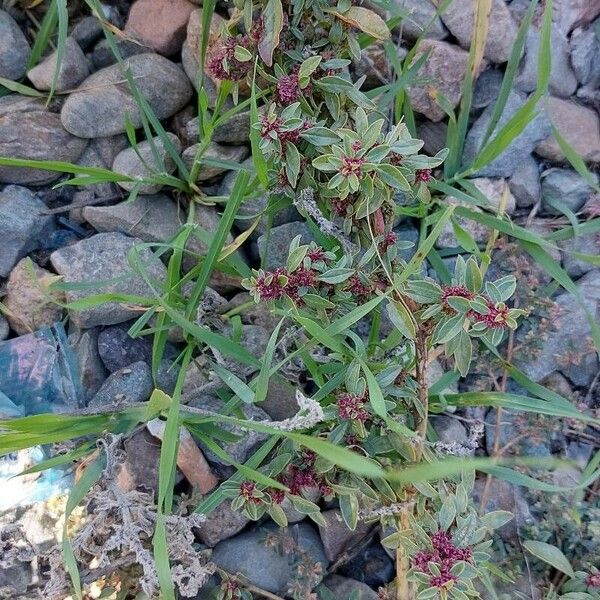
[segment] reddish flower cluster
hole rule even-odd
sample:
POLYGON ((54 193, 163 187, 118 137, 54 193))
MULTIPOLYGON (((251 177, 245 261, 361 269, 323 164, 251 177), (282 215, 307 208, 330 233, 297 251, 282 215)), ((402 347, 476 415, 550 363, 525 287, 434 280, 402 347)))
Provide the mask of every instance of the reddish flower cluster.
POLYGON ((271 498, 273 504, 280 505, 284 501, 285 497, 285 493, 283 490, 274 488, 267 488, 267 492, 271 498))
POLYGON ((474 311, 469 311, 469 316, 473 318, 477 322, 484 323, 489 329, 496 329, 505 328, 507 325, 507 320, 509 309, 502 303, 500 307, 487 298, 486 300, 486 305, 489 311, 487 314, 483 315, 474 311))
POLYGON ((271 121, 267 115, 263 115, 261 118, 261 132, 260 134, 262 138, 271 137, 269 134, 274 131, 277 137, 285 148, 285 142, 289 142, 295 144, 300 140, 300 134, 305 130, 313 126, 310 121, 306 121, 298 128, 291 130, 282 130, 283 120, 279 117, 278 117, 271 121))
POLYGON ((341 158, 342 164, 340 168, 340 174, 345 177, 349 177, 351 175, 355 175, 359 178, 362 174, 362 166, 365 161, 365 159, 361 157, 351 157, 345 156, 341 158))
POLYGON ((339 414, 341 418, 363 423, 369 419, 369 413, 364 407, 364 406, 368 399, 367 393, 361 396, 355 394, 343 393, 337 397, 337 405, 339 414))
POLYGON ((238 45, 250 50, 252 44, 251 39, 247 36, 237 36, 228 38, 217 45, 212 49, 208 59, 206 67, 207 71, 214 79, 221 80, 226 80, 239 81, 247 75, 253 65, 252 61, 241 62, 235 58, 235 49, 238 45))
POLYGON ((272 272, 268 272, 260 276, 256 280, 256 288, 261 300, 267 301, 280 299, 286 292, 287 283, 283 281, 281 276, 287 277, 287 273, 285 269, 279 268, 272 272))
POLYGON ((429 550, 421 550, 413 557, 412 564, 413 568, 430 576, 429 584, 434 587, 443 587, 452 582, 456 582, 458 578, 450 572, 452 568, 458 561, 469 561, 472 557, 472 552, 471 548, 459 548, 454 545, 452 538, 449 534, 443 531, 438 531, 430 537, 433 549, 429 550), (429 566, 431 562, 439 566, 440 574, 436 575, 430 571, 429 566))
POLYGON ((245 481, 240 484, 239 489, 239 495, 247 501, 256 504, 260 504, 261 501, 260 498, 253 496, 256 489, 256 484, 251 481, 245 481))
POLYGON ((415 183, 422 183, 420 182, 426 183, 430 181, 432 177, 431 170, 432 169, 420 169, 422 170, 417 170, 415 173, 415 183))
POLYGON ((380 252, 384 252, 390 247, 396 244, 397 240, 397 235, 394 231, 389 231, 384 237, 380 244, 380 252))
POLYGON ((300 90, 298 73, 297 70, 289 75, 283 75, 277 82, 275 92, 276 98, 279 104, 286 106, 297 101, 300 95, 300 90))
POLYGON ((332 209, 337 215, 344 216, 346 215, 348 207, 352 201, 348 195, 345 199, 337 198, 331 200, 331 205, 332 209))
POLYGON ((313 249, 308 250, 307 254, 306 256, 312 261, 316 262, 325 260, 325 252, 322 248, 318 247, 313 249))
MULTIPOLYGON (((307 287, 315 287, 319 284, 316 278, 316 272, 301 265, 294 271, 290 273, 285 268, 281 267, 271 272, 267 272, 261 275, 256 278, 255 287, 261 300, 267 301, 272 300, 277 300, 286 295, 296 302, 300 302, 299 289, 307 287)), ((324 253, 321 248, 313 251, 313 256, 322 257, 324 253)))
POLYGON ((586 581, 587 586, 596 588, 600 588, 600 573, 590 573, 587 578, 586 581))
POLYGON ((371 293, 371 287, 363 282, 359 277, 359 276, 355 274, 350 277, 347 284, 346 289, 348 291, 355 296, 359 298, 367 298, 371 293))

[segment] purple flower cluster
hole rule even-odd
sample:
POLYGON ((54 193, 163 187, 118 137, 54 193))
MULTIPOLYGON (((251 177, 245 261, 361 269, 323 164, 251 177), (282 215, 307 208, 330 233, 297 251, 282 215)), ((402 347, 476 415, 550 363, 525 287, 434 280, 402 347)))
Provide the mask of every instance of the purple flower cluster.
POLYGON ((369 419, 369 412, 364 408, 364 406, 369 397, 365 394, 361 396, 355 394, 343 393, 337 397, 337 406, 340 417, 346 419, 363 423, 369 419))

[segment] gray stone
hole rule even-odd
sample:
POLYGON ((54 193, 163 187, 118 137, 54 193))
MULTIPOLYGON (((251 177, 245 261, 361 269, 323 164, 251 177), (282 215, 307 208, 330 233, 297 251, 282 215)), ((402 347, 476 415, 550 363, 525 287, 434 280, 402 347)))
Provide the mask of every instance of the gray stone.
POLYGON ((572 239, 558 243, 562 250, 563 266, 571 278, 577 279, 596 268, 585 260, 578 258, 571 253, 575 252, 596 257, 600 254, 600 234, 596 233, 583 236, 578 236, 572 239))
MULTIPOLYGON (((202 162, 206 159, 216 160, 236 163, 236 165, 242 162, 247 155, 247 149, 243 146, 226 146, 215 143, 211 143, 202 156, 202 162)), ((225 166, 220 166, 204 164, 200 167, 196 181, 203 182, 231 170, 225 166)), ((182 158, 187 167, 191 169, 200 144, 194 144, 183 152, 182 158)))
POLYGON ((373 540, 370 544, 362 549, 359 554, 355 556, 348 562, 339 569, 339 574, 348 577, 357 579, 369 586, 377 589, 382 586, 386 585, 393 579, 395 570, 393 561, 391 560, 386 551, 381 545, 378 540, 373 540))
POLYGON ((585 469, 594 451, 594 447, 593 445, 574 441, 569 443, 566 453, 566 458, 575 462, 581 469, 585 469))
MULTIPOLYGON (((120 64, 99 70, 81 83, 82 90, 70 95, 63 106, 61 116, 64 127, 71 133, 80 137, 89 138, 111 136, 125 131, 125 119, 127 115, 136 129, 141 126, 141 115, 137 102, 126 84, 121 83, 124 77, 120 64)), ((192 94, 192 89, 186 76, 178 66, 160 55, 147 53, 133 56, 124 60, 123 68, 128 69, 139 90, 159 119, 165 119, 173 115, 186 105, 192 94)))
MULTIPOLYGON (((517 366, 536 382, 540 381, 557 369, 571 380, 577 386, 587 386, 598 371, 598 360, 590 342, 591 330, 584 309, 570 293, 563 293, 555 299, 558 315, 554 322, 558 330, 547 333, 543 339, 541 349, 527 360, 517 362, 517 366)), ((585 305, 594 318, 598 319, 598 308, 600 301, 600 279, 598 271, 591 271, 578 280, 578 288, 583 297, 585 305)))
POLYGON ((479 77, 476 82, 473 95, 472 107, 482 109, 495 102, 498 97, 503 78, 503 73, 498 69, 492 68, 484 71, 479 77))
MULTIPOLYGON (((492 0, 488 24, 488 28, 484 56, 491 61, 497 63, 503 63, 507 61, 517 35, 517 26, 513 19, 511 14, 503 0, 492 0)), ((441 19, 463 48, 469 49, 474 30, 474 4, 469 0, 453 0, 442 14, 441 19)))
POLYGON ((574 213, 578 212, 589 198, 593 190, 585 180, 575 171, 571 169, 564 169, 554 168, 548 170, 542 174, 541 188, 542 196, 542 206, 545 212, 552 215, 560 215, 564 213, 559 209, 563 207, 574 213))
POLYGON ((120 467, 117 477, 117 483, 122 490, 126 492, 142 487, 147 490, 154 491, 158 490, 158 481, 161 446, 160 441, 149 433, 145 427, 137 430, 124 440, 124 452, 125 460, 120 467))
POLYGON ((38 112, 45 110, 45 103, 43 99, 19 95, 15 93, 0 97, 0 118, 12 113, 38 112))
MULTIPOLYGON (((117 182, 119 186, 128 191, 132 191, 137 186, 141 180, 147 179, 154 175, 161 174, 170 174, 175 171, 176 165, 161 138, 157 136, 152 141, 146 140, 138 144, 136 148, 127 148, 123 150, 115 157, 112 167, 112 171, 134 178, 136 182, 124 181, 117 182)), ((163 187, 162 183, 145 182, 139 186, 139 193, 151 195, 159 192, 163 187)), ((171 133, 166 133, 177 154, 181 153, 181 144, 177 136, 171 133)))
POLYGON ((7 339, 10 333, 10 330, 8 322, 5 317, 1 314, 0 315, 0 341, 7 339))
MULTIPOLYGON (((270 335, 269 331, 263 327, 258 325, 243 325, 240 339, 239 340, 240 345, 259 361, 264 356, 270 335)), ((233 358, 224 356, 223 358, 227 367, 240 376, 249 376, 258 370, 258 366, 244 363, 233 358)), ((229 325, 224 330, 223 334, 229 337, 233 337, 233 330, 229 325)))
POLYGON ((441 40, 447 37, 448 33, 440 18, 436 16, 436 7, 434 3, 429 0, 394 0, 394 6, 407 15, 396 29, 402 33, 402 37, 409 40, 416 40, 423 32, 428 25, 433 22, 425 37, 441 40))
MULTIPOLYGON (((69 162, 73 163, 77 161, 85 149, 87 142, 72 135, 65 130, 58 115, 45 111, 36 111, 21 113, 10 113, 0 118, 0 156, 32 160, 48 160, 69 162)), ((20 167, 0 166, 0 183, 8 183, 41 185, 55 181, 62 174, 30 167, 20 167)))
POLYGON ((593 88, 600 86, 600 40, 596 31, 600 21, 598 21, 586 29, 580 28, 575 29, 570 37, 571 53, 571 63, 576 76, 581 85, 588 85, 593 88))
POLYGON ((98 351, 98 338, 99 332, 97 328, 81 331, 71 337, 70 342, 76 357, 82 385, 86 400, 89 400, 97 392, 108 377, 108 373, 98 351))
POLYGON ((218 544, 213 551, 212 560, 218 567, 227 571, 241 574, 256 586, 276 594, 285 594, 296 573, 299 561, 307 570, 319 564, 323 573, 328 564, 319 536, 313 528, 306 523, 300 523, 286 529, 280 529, 275 526, 267 525, 229 539, 218 544), (267 537, 280 537, 282 542, 289 551, 283 554, 279 549, 279 544, 266 544, 267 537))
MULTIPOLYGON (((495 159, 478 171, 478 176, 493 177, 510 177, 527 155, 531 154, 538 142, 546 138, 551 131, 550 125, 544 115, 539 115, 528 124, 520 135, 495 159)), ((493 105, 489 105, 482 114, 473 124, 466 138, 462 164, 467 167, 472 163, 480 150, 486 132, 492 117, 493 105)), ((489 140, 491 140, 522 106, 527 99, 524 95, 511 91, 509 95, 502 115, 489 140)))
POLYGON ((140 362, 150 363, 152 355, 152 341, 151 337, 147 336, 132 338, 128 335, 129 324, 125 323, 108 327, 102 330, 98 335, 98 352, 104 365, 109 372, 113 373, 133 363, 140 362))
POLYGON ((468 441, 468 432, 464 425, 457 419, 446 415, 432 417, 432 425, 436 432, 440 441, 447 444, 456 443, 463 445, 468 441))
POLYGON ((258 245, 259 253, 264 262, 266 269, 272 269, 284 265, 287 260, 290 242, 297 236, 301 235, 301 244, 306 244, 314 239, 305 222, 296 221, 271 228, 269 236, 261 235, 258 239, 258 245))
POLYGON ((111 374, 106 380, 99 390, 88 403, 89 407, 106 407, 123 403, 145 402, 149 398, 153 390, 153 382, 150 368, 144 361, 139 361, 111 374))
POLYGON ((267 394, 265 400, 259 404, 260 408, 264 410, 273 421, 280 421, 292 417, 298 413, 299 407, 296 398, 296 387, 279 375, 275 375, 270 378, 267 394))
POLYGON ((574 28, 580 25, 586 25, 600 15, 600 0, 555 0, 553 7, 553 21, 557 23, 563 33, 567 34, 574 28))
POLYGON ((351 598, 354 600, 378 600, 380 597, 376 592, 364 583, 349 578, 336 575, 329 575, 323 582, 320 587, 326 588, 336 599, 347 599, 351 598))
MULTIPOLYGON (((102 38, 95 46, 91 55, 91 59, 95 70, 106 68, 117 63, 117 59, 108 40, 102 38)), ((119 53, 122 58, 126 59, 136 55, 144 54, 149 52, 148 48, 133 41, 125 39, 114 39, 119 53)))
POLYGON ((30 46, 19 26, 9 14, 3 10, 0 10, 0 77, 13 80, 19 79, 25 74, 27 62, 31 51, 30 46))
MULTIPOLYGON (((214 131, 212 137, 212 141, 217 143, 237 145, 238 144, 247 144, 249 140, 250 130, 250 110, 238 112, 225 122, 217 126, 214 131)), ((185 124, 185 131, 186 139, 196 142, 199 136, 198 123, 198 117, 194 117, 185 124)), ((227 109, 233 107, 226 105, 227 109)))
POLYGON ((319 525, 319 532, 328 561, 334 562, 344 552, 350 550, 363 539, 368 535, 369 531, 373 528, 373 524, 368 524, 360 520, 355 530, 350 530, 344 521, 340 509, 331 509, 321 513, 323 518, 326 522, 326 526, 319 525))
POLYGON ((85 16, 75 24, 71 32, 71 36, 79 45, 84 50, 89 49, 94 43, 100 39, 103 33, 102 27, 99 19, 91 16, 85 16))
MULTIPOLYGON (((80 83, 89 75, 88 62, 82 50, 77 42, 73 38, 68 37, 64 45, 64 50, 56 83, 55 90, 61 92, 74 89, 80 83)), ((51 89, 54 80, 57 64, 57 52, 56 50, 40 63, 28 71, 27 76, 36 89, 46 91, 51 89)))
POLYGON ((40 200, 28 189, 20 186, 7 186, 0 193, 0 277, 7 277, 15 264, 29 252, 37 247, 40 239, 50 231, 53 223, 53 218, 42 214, 46 209, 45 204, 40 200))
MULTIPOLYGON (((596 111, 569 100, 565 100, 550 96, 546 101, 544 106, 547 116, 557 129, 560 134, 579 155, 587 162, 600 162, 600 119, 596 111)), ((534 151, 540 156, 554 162, 566 162, 564 154, 549 130, 546 135, 540 137, 534 151)))
POLYGON ((423 152, 431 156, 433 156, 446 147, 447 131, 448 127, 446 123, 442 121, 435 123, 429 121, 425 121, 417 126, 417 137, 424 142, 423 148, 423 152))
POLYGON ((403 248, 398 250, 398 256, 408 263, 415 253, 418 244, 419 234, 417 228, 409 224, 403 224, 399 225, 393 229, 397 236, 397 242, 409 242, 413 244, 413 246, 409 248, 403 248))
POLYGON ((202 543, 212 548, 220 542, 229 538, 240 532, 249 522, 249 519, 239 510, 232 510, 231 505, 231 500, 226 500, 220 504, 216 508, 206 515, 206 520, 198 525, 195 530, 202 543))
MULTIPOLYGON (((250 430, 244 430, 228 423, 218 423, 219 428, 239 436, 239 440, 228 442, 220 442, 221 448, 238 463, 243 463, 259 443, 265 440, 269 436, 250 430)), ((221 399, 205 394, 201 394, 190 399, 187 405, 209 411, 219 413, 223 411, 224 403, 221 399)), ((197 442, 207 459, 214 467, 216 472, 224 478, 229 477, 235 470, 229 463, 219 457, 201 442, 197 442)), ((270 417, 258 406, 244 404, 241 408, 245 419, 257 421, 268 421, 270 417)))
MULTIPOLYGON (((66 291, 67 301, 71 302, 104 293, 113 293, 140 296, 151 296, 152 292, 141 277, 133 272, 128 262, 128 253, 142 241, 119 233, 100 233, 73 245, 59 249, 51 254, 50 259, 55 270, 64 277, 65 282, 80 283, 96 283, 97 285, 83 289, 66 291)), ((120 323, 140 315, 138 311, 118 302, 107 302, 82 310, 69 310, 70 318, 78 326, 85 329, 99 325, 111 325, 120 323)), ((164 265, 147 247, 139 251, 139 259, 148 276, 162 281, 167 273, 164 265)))
POLYGON ((437 122, 445 118, 446 114, 434 99, 432 93, 432 88, 444 95, 452 107, 457 107, 462 94, 462 86, 467 66, 468 53, 462 49, 446 42, 435 40, 424 40, 418 47, 413 63, 420 58, 420 56, 429 51, 428 58, 420 69, 418 77, 423 83, 411 85, 408 89, 408 93, 413 109, 417 112, 423 114, 432 121, 437 122))
POLYGON ((541 196, 540 171, 537 161, 531 156, 525 156, 512 174, 509 180, 509 187, 511 192, 515 198, 517 207, 520 208, 526 208, 535 205, 539 200, 541 196))
MULTIPOLYGON (((531 429, 531 433, 524 438, 520 438, 517 444, 512 447, 512 452, 521 455, 537 457, 548 457, 552 454, 550 449, 552 432, 535 426, 534 421, 535 417, 520 414, 510 411, 502 411, 501 416, 499 434, 499 448, 503 448, 523 433, 531 429)), ((496 425, 497 409, 491 409, 486 413, 485 424, 485 445, 487 453, 491 456, 494 451, 497 430, 496 425)))
MULTIPOLYGON (((552 66, 549 87, 551 93, 556 96, 568 97, 575 93, 577 86, 577 80, 572 68, 569 56, 569 43, 565 36, 554 24, 551 32, 552 66)), ((521 91, 529 93, 535 90, 537 86, 539 46, 540 42, 540 31, 534 28, 530 28, 527 35, 525 53, 521 63, 519 72, 515 80, 515 88, 521 91)))

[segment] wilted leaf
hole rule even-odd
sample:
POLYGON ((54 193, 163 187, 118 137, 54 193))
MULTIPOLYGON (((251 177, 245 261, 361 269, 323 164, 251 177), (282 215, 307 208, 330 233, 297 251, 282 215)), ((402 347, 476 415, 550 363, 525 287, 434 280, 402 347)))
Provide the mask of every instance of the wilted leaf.
POLYGON ((280 36, 283 26, 284 15, 281 0, 269 0, 262 15, 263 19, 264 32, 258 45, 258 51, 261 58, 268 67, 272 66, 273 62, 273 53, 279 44, 280 36))
POLYGON ((346 23, 364 32, 378 40, 387 40, 390 36, 390 32, 385 22, 381 17, 371 10, 357 6, 352 6, 349 10, 342 14, 334 10, 329 11, 335 16, 346 23))

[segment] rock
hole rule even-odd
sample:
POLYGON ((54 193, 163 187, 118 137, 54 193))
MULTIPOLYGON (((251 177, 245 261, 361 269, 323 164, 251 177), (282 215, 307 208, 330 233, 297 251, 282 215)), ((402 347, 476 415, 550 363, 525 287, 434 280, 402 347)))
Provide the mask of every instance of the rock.
MULTIPOLYGON (((56 114, 45 111, 37 111, 21 113, 10 113, 0 118, 0 156, 32 160, 46 160, 61 161, 73 163, 77 161, 85 149, 87 142, 72 135, 63 128, 60 117, 56 114)), ((55 181, 62 174, 31 167, 20 167, 0 166, 0 183, 8 183, 41 185, 55 181)))
POLYGON ((52 227, 53 218, 42 214, 46 207, 31 191, 26 188, 18 186, 6 186, 0 193, 0 277, 7 277, 16 263, 29 252, 38 246, 40 238, 47 234, 52 227))
POLYGON ((321 512, 327 526, 319 526, 319 531, 327 559, 333 563, 344 552, 351 549, 368 535, 369 531, 373 528, 373 524, 368 524, 361 520, 354 531, 350 530, 345 523, 339 509, 334 509, 321 512))
POLYGON ((473 95, 472 106, 474 108, 482 109, 495 102, 498 97, 504 75, 499 69, 493 68, 484 71, 478 78, 476 82, 473 95))
POLYGON ((98 335, 98 349, 99 355, 104 365, 109 372, 113 373, 133 363, 142 361, 150 364, 152 356, 152 339, 148 336, 133 338, 129 336, 128 332, 130 324, 124 323, 105 328, 98 335))
POLYGON ((46 325, 50 326, 61 319, 63 310, 55 301, 61 301, 61 295, 49 290, 49 286, 56 281, 57 277, 48 271, 40 267, 28 258, 23 258, 11 271, 6 287, 6 295, 3 299, 3 303, 6 310, 6 317, 13 331, 19 335, 30 333, 46 325))
POLYGON ((195 9, 194 5, 186 0, 172 0, 166 4, 163 0, 137 0, 131 7, 125 28, 125 32, 155 51, 166 56, 172 56, 180 51, 185 38, 188 21, 191 14, 195 9))
MULTIPOLYGON (((239 111, 225 122, 217 125, 211 138, 213 142, 236 145, 248 143, 250 132, 250 110, 239 111)), ((198 117, 194 117, 185 123, 185 137, 192 144, 197 141, 199 136, 198 123, 198 117)), ((231 108, 226 104, 226 108, 231 108)))
MULTIPOLYGON (((123 73, 120 65, 112 65, 94 73, 81 84, 82 91, 75 92, 68 97, 61 111, 61 118, 65 129, 74 135, 85 138, 90 138, 111 136, 125 131, 125 119, 127 114, 135 129, 141 127, 141 115, 134 97, 127 85, 122 83, 123 73)), ((192 94, 192 89, 182 70, 176 65, 160 55, 147 53, 129 57, 123 61, 123 68, 129 70, 139 90, 159 119, 171 117, 187 104, 192 94)))
POLYGON ((600 86, 600 40, 595 30, 600 21, 586 29, 578 28, 573 31, 570 39, 571 53, 571 63, 577 79, 581 85, 588 85, 593 88, 600 86))
MULTIPOLYGON (((570 53, 568 39, 554 24, 551 31, 552 65, 549 87, 551 94, 562 97, 568 97, 575 93, 577 86, 577 80, 571 66, 569 57, 570 53)), ((540 30, 532 27, 528 32, 526 40, 525 54, 521 62, 519 73, 515 80, 515 88, 521 91, 529 93, 535 90, 537 86, 539 48, 541 35, 540 30)))
MULTIPOLYGON (((253 356, 259 360, 264 356, 270 335, 270 332, 261 326, 255 325, 242 325, 241 337, 239 340, 240 345, 245 349, 253 356)), ((236 374, 240 376, 248 377, 258 370, 258 366, 241 362, 229 357, 224 357, 226 366, 236 374)), ((229 337, 233 337, 233 329, 229 326, 222 332, 229 337)))
POLYGON ((421 68, 418 75, 419 79, 426 80, 427 84, 413 85, 408 88, 408 93, 412 107, 415 111, 425 115, 430 120, 436 122, 440 121, 447 115, 433 98, 434 93, 440 93, 444 95, 452 107, 457 107, 462 94, 462 86, 467 66, 468 53, 460 48, 446 42, 435 40, 425 40, 420 43, 412 64, 422 55, 429 50, 429 56, 421 68))
POLYGON ((148 432, 146 428, 137 429, 130 437, 124 439, 124 451, 125 461, 120 465, 117 480, 119 487, 125 492, 131 491, 141 487, 147 490, 156 491, 158 487, 158 481, 161 447, 161 443, 148 432))
POLYGON ((563 33, 567 34, 575 27, 588 24, 596 18, 600 13, 600 0, 556 0, 553 6, 553 19, 558 25, 563 33))
POLYGON ((468 440, 468 433, 466 428, 458 419, 445 415, 432 417, 432 424, 437 434, 440 441, 447 444, 454 443, 465 445, 468 440))
POLYGON ((425 121, 417 126, 417 135, 424 143, 423 152, 431 156, 433 156, 446 147, 447 131, 448 127, 445 122, 440 122, 434 123, 429 121, 425 121))
POLYGON ((93 408, 104 407, 108 407, 124 403, 128 404, 138 402, 144 402, 148 400, 153 390, 153 383, 150 368, 144 361, 139 361, 111 374, 99 390, 90 401, 88 405, 93 408))
MULTIPOLYGON (((134 178, 135 182, 124 181, 118 182, 119 186, 128 191, 132 191, 137 186, 139 181, 158 174, 172 174, 175 170, 176 166, 162 139, 157 136, 151 142, 147 140, 138 144, 136 148, 126 148, 117 155, 112 166, 112 171, 134 178)), ((150 182, 139 185, 139 193, 152 195, 157 193, 163 188, 163 184, 150 182)), ((178 138, 172 133, 166 133, 168 138, 178 155, 181 151, 181 144, 178 138)))
POLYGON ((215 547, 218 543, 231 537, 238 533, 249 523, 249 519, 239 510, 231 510, 231 500, 226 500, 205 516, 207 520, 199 524, 195 530, 201 542, 211 548, 215 547))
MULTIPOLYGON (((384 85, 390 81, 391 65, 382 42, 369 46, 363 49, 359 61, 353 60, 352 64, 353 70, 353 74, 355 79, 365 76, 365 79, 361 89, 368 90, 384 85)), ((398 50, 398 60, 403 61, 407 53, 406 49, 400 47, 398 50)))
POLYGON ((0 341, 7 339, 10 333, 9 325, 8 322, 5 317, 1 314, 0 315, 0 341))
MULTIPOLYGON (((591 331, 586 315, 583 309, 571 294, 563 293, 555 299, 558 317, 554 322, 558 330, 547 333, 543 339, 540 351, 525 361, 519 361, 518 368, 522 369, 528 377, 537 382, 542 380, 557 369, 578 386, 587 386, 598 371, 598 361, 590 341, 591 331)), ((578 288, 584 299, 584 304, 596 319, 600 300, 600 279, 595 269, 583 276, 577 283, 578 288)))
POLYGON ((300 523, 283 530, 271 524, 263 526, 221 542, 215 548, 212 555, 212 561, 220 568, 233 573, 239 573, 245 577, 253 584, 265 590, 278 594, 285 594, 301 571, 314 573, 314 587, 319 583, 328 564, 319 536, 313 528, 306 523, 300 523), (268 537, 280 543, 265 543, 268 537), (285 547, 287 552, 281 552, 279 547, 285 547))
MULTIPOLYGON (((101 39, 95 46, 91 55, 91 59, 95 70, 99 70, 117 63, 117 59, 110 44, 107 39, 101 39)), ((136 55, 148 53, 148 49, 144 46, 136 42, 125 39, 120 39, 116 38, 115 42, 118 52, 123 60, 136 55)))
MULTIPOLYGON (((207 159, 231 162, 238 164, 242 162, 247 155, 247 149, 243 146, 226 146, 215 143, 211 143, 202 158, 202 162, 207 159)), ((200 168, 196 181, 202 182, 222 174, 232 169, 222 166, 203 164, 200 168)), ((183 153, 182 158, 187 167, 191 169, 200 144, 196 144, 186 149, 183 153)))
POLYGON ((98 329, 94 328, 79 333, 71 338, 70 342, 75 355, 86 400, 94 396, 108 377, 108 373, 100 356, 98 349, 98 337, 99 333, 98 329))
POLYGON ((369 586, 374 588, 378 588, 387 584, 393 579, 395 570, 393 562, 377 539, 375 540, 365 548, 356 556, 342 566, 339 570, 339 574, 346 577, 355 578, 369 586))
MULTIPOLYGON (((220 444, 224 451, 238 463, 243 463, 259 443, 265 440, 269 436, 250 430, 244 430, 228 423, 218 423, 217 427, 234 434, 240 436, 238 440, 230 442, 221 442, 220 444)), ((225 403, 218 398, 205 394, 201 394, 190 399, 186 404, 193 407, 214 412, 222 412, 225 403)), ((202 442, 197 442, 209 462, 213 464, 216 472, 225 478, 230 476, 234 471, 230 464, 216 455, 202 442)), ((246 420, 269 421, 268 415, 256 405, 243 405, 241 409, 246 420)))
POLYGON ((541 197, 540 171, 539 166, 535 159, 531 156, 524 157, 519 165, 515 169, 509 180, 509 187, 511 192, 515 198, 517 208, 527 208, 536 204, 541 197))
MULTIPOLYGON (((88 61, 79 45, 72 37, 68 37, 65 42, 63 56, 61 62, 55 89, 58 93, 73 89, 89 75, 88 61)), ((55 75, 57 63, 57 51, 55 51, 40 63, 28 71, 27 76, 35 88, 39 90, 46 91, 51 89, 55 75)))
POLYGON ((341 599, 366 600, 377 600, 381 597, 375 591, 365 584, 356 580, 336 575, 328 575, 318 589, 325 588, 331 593, 333 598, 341 599))
MULTIPOLYGON (((103 293, 114 293, 141 296, 153 294, 141 277, 133 273, 128 262, 128 254, 141 240, 118 233, 100 233, 70 246, 59 249, 51 254, 50 259, 55 270, 64 277, 65 282, 80 283, 97 283, 97 286, 76 290, 66 291, 67 303, 103 293)), ((140 312, 117 302, 109 302, 81 310, 69 310, 70 318, 79 327, 88 328, 100 325, 110 325, 117 324, 138 316, 140 312)), ((163 263, 146 248, 139 251, 139 258, 149 277, 160 281, 166 276, 166 270, 163 263)))
POLYGON ((592 187, 575 171, 571 169, 566 169, 552 168, 542 174, 541 190, 542 192, 542 206, 545 212, 552 215, 559 215, 563 214, 562 207, 576 214, 583 206, 593 192, 592 187))
POLYGON ((3 10, 0 10, 0 77, 12 80, 18 80, 25 74, 27 62, 31 51, 30 46, 19 26, 9 14, 3 10))
MULTIPOLYGON (((517 35, 517 26, 504 0, 492 0, 488 24, 488 29, 484 54, 486 58, 495 63, 505 63, 508 59, 517 35)), ((460 45, 466 49, 470 48, 474 25, 474 4, 469 0, 453 0, 442 14, 441 18, 444 24, 457 39, 460 45)))
POLYGON ((569 460, 576 462, 581 469, 585 469, 594 451, 594 447, 592 445, 579 442, 570 442, 567 448, 566 457, 569 460))
POLYGON ((575 252, 592 256, 597 256, 600 252, 600 236, 597 232, 592 234, 583 236, 578 236, 572 239, 558 243, 562 250, 563 266, 571 278, 577 279, 583 275, 593 270, 595 266, 586 261, 578 258, 571 253, 575 252))
POLYGON ((281 376, 275 375, 270 378, 267 395, 264 401, 259 404, 260 408, 266 412, 273 421, 280 421, 292 417, 298 413, 299 407, 296 398, 296 388, 281 376))
MULTIPOLYGON (((528 124, 520 135, 496 158, 477 172, 477 176, 494 177, 510 177, 521 163, 534 149, 537 143, 547 137, 551 131, 550 125, 544 115, 539 115, 528 124)), ((463 157, 463 167, 468 167, 474 160, 481 148, 482 143, 493 113, 493 105, 489 105, 471 127, 466 139, 463 157)), ((509 95, 503 112, 496 127, 489 140, 494 139, 500 130, 523 105, 526 100, 524 95, 511 91, 509 95)))
POLYGON ((82 50, 87 50, 102 37, 103 32, 100 20, 92 16, 85 16, 74 25, 70 37, 78 43, 82 50))
MULTIPOLYGON (((572 101, 553 97, 549 97, 546 102, 545 109, 549 118, 561 135, 586 162, 600 162, 600 119, 595 111, 572 101)), ((536 153, 546 159, 557 162, 565 162, 565 157, 552 134, 540 138, 539 142, 534 149, 536 153)))
MULTIPOLYGON (((499 211, 504 193, 507 192, 506 205, 504 208, 504 212, 509 215, 515 212, 516 202, 509 189, 506 181, 502 179, 477 178, 470 180, 475 186, 488 200, 491 205, 487 208, 495 213, 499 211)), ((490 230, 487 226, 468 219, 463 217, 455 217, 457 221, 464 230, 468 232, 477 243, 484 243, 488 238, 490 230)), ((440 248, 457 247, 460 245, 454 233, 453 226, 449 222, 444 229, 436 242, 436 246, 440 248)), ((461 206, 466 206, 475 212, 483 212, 479 207, 468 205, 456 198, 448 197, 446 203, 461 206)))
POLYGON ((436 16, 436 7, 434 3, 429 0, 395 0, 393 4, 406 16, 395 30, 401 31, 403 38, 410 40, 416 40, 431 23, 433 23, 424 37, 441 40, 447 37, 448 33, 440 18, 436 16))
POLYGON ((45 110, 45 104, 43 99, 24 96, 14 93, 16 94, 7 94, 6 96, 0 97, 0 118, 12 113, 38 112, 45 110))
POLYGON ((419 233, 415 226, 403 223, 393 229, 397 236, 397 243, 405 242, 409 242, 413 244, 413 246, 408 248, 402 248, 398 250, 398 256, 408 263, 415 253, 419 238, 419 233))
POLYGON ((301 235, 300 244, 306 244, 314 239, 308 227, 305 222, 295 221, 272 228, 268 237, 264 234, 259 237, 257 242, 259 253, 264 262, 266 269, 272 269, 284 265, 287 260, 290 242, 297 236, 301 235))

